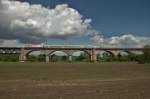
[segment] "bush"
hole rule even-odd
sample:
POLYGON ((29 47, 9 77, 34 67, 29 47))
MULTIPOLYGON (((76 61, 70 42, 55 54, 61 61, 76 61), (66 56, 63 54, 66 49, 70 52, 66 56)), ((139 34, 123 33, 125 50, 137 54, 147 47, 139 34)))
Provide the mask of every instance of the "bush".
POLYGON ((143 54, 138 56, 137 59, 138 63, 143 63, 141 64, 146 63, 150 63, 150 46, 148 45, 146 46, 145 46, 143 50, 143 54))

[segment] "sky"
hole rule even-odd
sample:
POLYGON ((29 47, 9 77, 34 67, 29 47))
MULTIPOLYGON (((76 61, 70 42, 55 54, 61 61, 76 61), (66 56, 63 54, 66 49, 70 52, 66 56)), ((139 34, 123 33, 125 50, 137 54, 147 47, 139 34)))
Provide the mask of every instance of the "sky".
MULTIPOLYGON (((44 42, 45 39, 48 39, 48 44, 57 44, 59 45, 64 44, 91 45, 95 45, 105 47, 141 47, 150 43, 150 6, 150 0, 20 0, 18 4, 23 6, 22 3, 25 2, 29 4, 28 6, 32 6, 38 4, 42 6, 36 8, 42 11, 38 12, 33 9, 34 13, 29 17, 25 15, 20 17, 16 16, 12 18, 8 17, 6 20, 10 19, 6 26, 8 26, 8 23, 11 23, 10 28, 12 28, 8 31, 4 27, 4 25, 0 25, 2 29, 0 33, 3 34, 5 31, 8 36, 7 32, 13 32, 12 38, 7 36, 2 36, 1 37, 3 44, 9 42, 4 40, 13 40, 16 44, 16 40, 17 40, 23 43, 36 43, 36 44, 44 42), (48 25, 43 25, 38 28, 36 27, 30 29, 26 27, 21 27, 26 25, 29 26, 29 23, 36 23, 41 21, 46 23, 48 19, 51 24, 57 27, 44 28, 48 25), (51 15, 51 13, 54 9, 56 13, 59 9, 58 15, 60 16, 58 20, 53 18, 58 16, 55 15, 57 14, 51 15), (69 20, 73 23, 69 23, 65 28, 63 23, 69 20), (61 16, 62 12, 68 12, 67 16, 63 17, 61 16), (45 14, 41 13, 43 11, 43 7, 50 11, 45 11, 45 14), (24 34, 17 34, 21 31, 27 32, 24 34), (52 17, 51 20, 48 18, 44 21, 45 17, 52 17), (39 21, 39 18, 43 18, 44 19, 39 21), (66 10, 70 8, 74 10, 66 10), (47 29, 48 31, 43 31, 47 29), (44 18, 43 15, 46 15, 44 18), (35 22, 33 20, 35 18, 35 22), (40 42, 33 42, 38 41, 40 42), (62 4, 68 4, 67 5, 62 4), (34 33, 36 34, 31 34, 34 33)), ((4 8, 0 8, 1 10, 0 22, 4 20, 4 16, 8 16, 12 11, 9 9, 4 8), (8 12, 3 14, 3 10, 5 10, 8 12)), ((0 4, 4 6, 10 6, 14 5, 20 7, 16 4, 9 4, 2 2, 0 4)), ((23 10, 21 11, 31 12, 28 7, 28 10, 23 10)), ((13 1, 3 0, 1 1, 15 2, 13 1)), ((19 11, 12 10, 16 13, 19 11)), ((19 15, 23 12, 19 12, 18 15, 19 15)), ((26 6, 28 5, 23 5, 26 6)))
POLYGON ((150 27, 149 29, 150 23, 150 1, 148 0, 24 0, 34 4, 37 3, 47 6, 55 5, 63 3, 68 3, 70 7, 72 7, 78 10, 84 17, 91 18, 92 20, 92 26, 96 29, 101 32, 104 32, 106 36, 119 35, 127 33, 131 33, 142 36, 150 36, 150 27))

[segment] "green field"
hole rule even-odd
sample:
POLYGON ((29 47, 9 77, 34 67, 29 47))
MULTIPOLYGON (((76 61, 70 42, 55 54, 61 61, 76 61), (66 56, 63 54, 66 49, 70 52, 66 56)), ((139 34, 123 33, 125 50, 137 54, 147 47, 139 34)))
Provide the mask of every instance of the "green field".
POLYGON ((5 63, 1 62, 0 65, 0 99, 92 99, 146 99, 150 99, 150 64, 124 63, 5 63))

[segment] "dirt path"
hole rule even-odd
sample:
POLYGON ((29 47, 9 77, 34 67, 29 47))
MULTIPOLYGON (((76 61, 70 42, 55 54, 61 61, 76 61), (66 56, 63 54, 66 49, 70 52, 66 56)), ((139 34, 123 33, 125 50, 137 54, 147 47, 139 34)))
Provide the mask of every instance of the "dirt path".
POLYGON ((117 79, 111 80, 113 79, 107 80, 102 80, 94 79, 90 80, 86 79, 87 80, 68 81, 27 81, 23 80, 9 81, 0 81, 0 99, 150 99, 150 79, 142 78, 144 79, 117 79))

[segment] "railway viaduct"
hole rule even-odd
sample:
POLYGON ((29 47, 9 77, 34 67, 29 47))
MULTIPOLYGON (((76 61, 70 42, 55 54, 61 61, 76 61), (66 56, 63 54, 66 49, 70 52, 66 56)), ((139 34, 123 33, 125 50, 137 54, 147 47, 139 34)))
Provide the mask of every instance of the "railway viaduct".
POLYGON ((0 54, 19 54, 19 61, 27 61, 27 57, 31 52, 38 51, 42 51, 44 53, 45 57, 45 62, 50 62, 50 60, 49 56, 53 53, 57 51, 61 51, 67 54, 68 56, 69 61, 72 61, 72 57, 73 53, 74 53, 78 51, 82 51, 86 53, 90 56, 90 60, 94 62, 97 61, 97 53, 103 51, 107 52, 114 56, 118 55, 121 52, 132 53, 137 54, 141 54, 143 52, 143 48, 104 48, 88 47, 64 47, 66 46, 61 47, 57 46, 58 47, 54 46, 50 46, 52 47, 0 47, 0 54))

